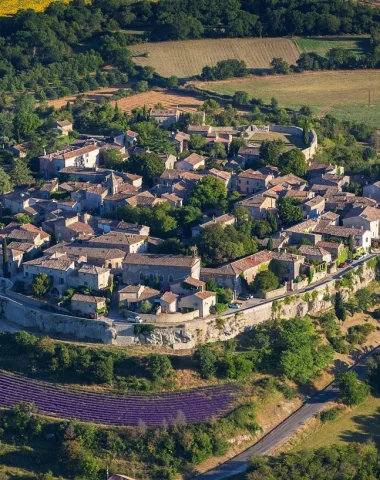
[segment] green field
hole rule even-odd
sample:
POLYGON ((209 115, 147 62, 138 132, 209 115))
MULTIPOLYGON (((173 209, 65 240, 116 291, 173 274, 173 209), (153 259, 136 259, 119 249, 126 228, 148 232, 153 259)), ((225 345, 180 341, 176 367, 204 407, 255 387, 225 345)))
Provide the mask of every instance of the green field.
POLYGON ((307 53, 314 52, 322 56, 326 55, 328 51, 334 48, 343 48, 351 51, 357 55, 360 56, 368 52, 370 48, 370 38, 367 36, 349 36, 345 37, 339 36, 334 37, 322 37, 300 38, 294 39, 300 53, 307 53))
POLYGON ((310 72, 285 76, 271 76, 261 77, 257 76, 214 82, 199 82, 195 84, 200 88, 221 94, 232 95, 237 91, 246 91, 250 97, 262 99, 265 103, 269 103, 272 97, 276 97, 282 107, 297 109, 304 105, 310 106, 314 114, 323 115, 330 113, 341 119, 363 122, 378 128, 380 124, 380 70, 358 70, 356 71, 342 71, 310 72), (369 91, 371 98, 371 105, 369 108, 369 91))
POLYGON ((305 431, 298 441, 295 449, 299 450, 308 449, 314 449, 335 444, 350 442, 355 442, 364 443, 370 441, 374 441, 380 448, 380 398, 369 397, 364 403, 339 415, 337 419, 331 422, 327 422, 305 431))

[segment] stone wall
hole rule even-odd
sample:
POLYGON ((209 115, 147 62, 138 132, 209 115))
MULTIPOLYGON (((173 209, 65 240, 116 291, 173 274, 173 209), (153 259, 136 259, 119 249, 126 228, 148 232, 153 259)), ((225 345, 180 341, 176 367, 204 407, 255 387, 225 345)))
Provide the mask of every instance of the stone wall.
MULTIPOLYGON (((375 271, 364 264, 362 275, 356 273, 353 278, 353 290, 337 288, 337 279, 331 279, 315 287, 311 286, 307 292, 290 295, 279 300, 269 300, 255 306, 237 311, 235 314, 225 314, 213 319, 197 319, 182 325, 164 328, 156 328, 154 332, 146 336, 142 335, 135 337, 134 342, 171 347, 175 349, 182 348, 192 348, 200 343, 222 341, 234 338, 240 333, 251 329, 257 325, 275 318, 291 319, 298 315, 303 317, 309 313, 318 313, 329 309, 333 306, 334 296, 337 291, 341 291, 345 301, 356 291, 367 286, 375 277, 375 271)), ((357 273, 358 267, 352 270, 357 273)))
MULTIPOLYGON (((313 130, 309 130, 309 143, 310 141, 309 147, 302 150, 305 156, 306 160, 311 160, 317 151, 318 145, 317 133, 313 130)), ((281 133, 285 133, 298 136, 303 136, 303 130, 298 127, 292 126, 270 125, 270 131, 272 132, 281 133)))
POLYGON ((78 339, 99 341, 103 343, 110 344, 116 343, 117 332, 113 327, 112 322, 85 319, 77 317, 49 312, 30 306, 25 305, 14 300, 5 295, 0 295, 0 314, 10 321, 18 325, 27 329, 35 329, 46 333, 57 334, 62 334, 66 336, 72 336, 78 339))

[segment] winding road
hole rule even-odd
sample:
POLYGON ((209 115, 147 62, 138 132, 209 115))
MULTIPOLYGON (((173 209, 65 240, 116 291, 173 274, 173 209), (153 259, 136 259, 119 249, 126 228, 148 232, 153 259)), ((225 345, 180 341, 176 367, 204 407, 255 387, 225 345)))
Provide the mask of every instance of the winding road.
MULTIPOLYGON (((299 409, 268 433, 255 444, 240 454, 215 468, 201 475, 196 477, 196 480, 221 480, 237 474, 242 473, 247 470, 249 458, 253 455, 265 455, 271 452, 285 440, 295 433, 299 428, 324 408, 326 404, 339 398, 339 391, 336 386, 332 383, 308 400, 299 409)), ((372 356, 380 347, 377 347, 361 357, 361 359, 350 369, 357 373, 359 378, 364 379, 366 372, 366 364, 368 357, 372 356)))

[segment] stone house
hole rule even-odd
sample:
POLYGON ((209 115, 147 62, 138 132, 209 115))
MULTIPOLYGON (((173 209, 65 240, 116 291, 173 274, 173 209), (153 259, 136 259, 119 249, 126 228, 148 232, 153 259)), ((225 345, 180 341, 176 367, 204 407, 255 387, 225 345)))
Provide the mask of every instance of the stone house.
POLYGON ((95 234, 93 227, 89 225, 88 215, 84 213, 83 217, 77 216, 78 215, 68 218, 60 218, 55 221, 47 222, 51 225, 52 223, 54 230, 54 235, 57 241, 62 241, 69 242, 75 239, 87 239, 93 237, 95 234))
POLYGON ((176 208, 184 206, 183 205, 183 198, 182 198, 177 195, 173 193, 163 193, 161 196, 161 198, 167 201, 171 206, 176 208))
POLYGON ((100 185, 95 186, 91 186, 86 189, 86 209, 89 211, 95 210, 101 208, 104 202, 104 200, 108 194, 108 188, 100 185))
POLYGON ((171 169, 175 168, 175 165, 177 161, 177 157, 175 155, 171 154, 160 154, 160 156, 164 162, 165 169, 171 169))
POLYGON ((160 291, 149 287, 144 285, 129 285, 118 291, 118 295, 119 303, 123 303, 127 308, 139 308, 142 301, 148 301, 153 304, 155 300, 159 297, 160 291))
POLYGON ((183 280, 189 277, 193 277, 199 280, 200 272, 200 258, 195 256, 183 256, 160 254, 127 254, 123 262, 123 282, 126 284, 140 284, 149 281, 152 285, 157 277, 161 285, 169 285, 183 280))
POLYGON ((70 244, 62 242, 43 251, 44 255, 50 255, 57 252, 65 253, 72 258, 98 266, 110 269, 112 273, 117 273, 121 272, 122 262, 125 256, 125 252, 115 248, 97 248, 85 246, 81 244, 70 244))
POLYGON ((44 246, 50 242, 50 235, 44 231, 40 228, 38 228, 31 224, 24 224, 24 225, 13 222, 6 227, 0 230, 0 237, 5 237, 11 240, 23 243, 30 243, 36 247, 40 247, 44 246))
POLYGON ((36 199, 32 198, 28 192, 13 192, 2 195, 2 205, 4 209, 9 209, 12 215, 24 212, 26 208, 33 205, 37 203, 36 199))
POLYGON ((88 295, 74 294, 71 300, 71 308, 73 312, 78 312, 82 314, 89 315, 93 318, 97 318, 99 310, 103 310, 103 314, 106 307, 106 299, 103 297, 88 295))
POLYGON ((347 249, 344 243, 332 242, 325 241, 321 241, 316 244, 316 246, 322 248, 331 254, 333 260, 343 258, 344 252, 347 249))
POLYGON ((244 194, 250 194, 258 192, 265 190, 269 182, 269 181, 273 179, 273 175, 268 175, 249 169, 237 175, 237 183, 236 187, 239 193, 244 194))
POLYGON ((29 243, 26 243, 13 241, 8 244, 8 248, 13 249, 17 251, 19 251, 23 253, 23 261, 27 261, 32 259, 39 255, 41 251, 41 248, 29 243))
POLYGON ((369 185, 365 185, 363 188, 363 196, 377 201, 380 202, 380 181, 378 181, 374 183, 369 185))
POLYGON ((137 145, 139 135, 138 133, 130 130, 127 130, 125 134, 125 142, 128 147, 133 147, 137 145))
MULTIPOLYGON (((78 284, 74 286, 81 286, 90 288, 92 290, 102 290, 106 289, 111 286, 112 280, 110 269, 92 265, 88 264, 83 264, 75 273, 78 280, 78 284)), ((73 286, 73 281, 69 279, 69 283, 73 286)), ((72 275, 74 276, 74 271, 72 275)))
POLYGON ((232 190, 232 174, 233 173, 220 170, 213 168, 208 171, 208 174, 216 178, 224 183, 227 189, 228 190, 232 190))
POLYGON ((189 134, 179 131, 173 133, 172 134, 169 138, 169 139, 174 145, 177 153, 181 153, 188 150, 190 139, 191 138, 189 134))
POLYGON ((69 132, 73 131, 73 125, 70 121, 66 120, 61 120, 63 121, 57 121, 56 123, 56 127, 55 127, 59 135, 69 136, 69 132))
POLYGON ((216 293, 208 291, 202 291, 189 296, 181 297, 179 301, 179 308, 181 311, 185 311, 189 309, 199 310, 200 317, 204 318, 210 315, 210 308, 216 305, 216 293))
POLYGON ((371 237, 375 239, 379 238, 380 234, 380 209, 372 207, 366 207, 364 208, 358 207, 350 210, 344 218, 343 221, 343 225, 346 227, 350 227, 356 229, 361 228, 364 230, 369 230, 371 233, 371 237))
POLYGON ((244 288, 243 278, 247 283, 251 283, 259 272, 268 269, 275 253, 264 250, 240 259, 218 268, 201 268, 200 279, 205 282, 211 279, 215 280, 219 286, 231 288, 235 293, 239 294, 244 288))
POLYGON ((90 239, 87 244, 91 247, 93 246, 99 248, 116 248, 126 252, 127 253, 132 253, 134 254, 147 252, 148 246, 147 237, 143 236, 126 233, 112 231, 103 235, 90 239))
POLYGON ((45 178, 49 179, 57 176, 62 169, 70 167, 77 167, 95 169, 99 164, 100 147, 94 144, 79 148, 72 146, 68 146, 66 149, 39 157, 40 171, 45 178))
POLYGON ((55 254, 34 259, 23 264, 24 279, 29 282, 32 282, 35 276, 41 273, 45 273, 51 278, 53 286, 50 292, 51 294, 61 296, 68 287, 69 283, 69 278, 75 267, 75 261, 71 258, 64 254, 55 253, 55 254))
POLYGON ((320 185, 324 185, 334 187, 338 187, 340 191, 341 191, 343 187, 348 185, 350 182, 350 177, 346 175, 326 174, 322 174, 324 175, 316 176, 310 179, 310 184, 312 185, 316 184, 320 185))
MULTIPOLYGON (((8 264, 7 272, 9 277, 13 277, 22 271, 22 265, 24 256, 24 252, 22 250, 18 250, 10 245, 7 246, 8 264)), ((0 262, 0 276, 3 277, 5 276, 4 268, 5 264, 4 265, 3 248, 0 244, 0 258, 2 259, 0 262)), ((16 242, 11 242, 14 244, 16 242)))
POLYGON ((150 227, 144 225, 140 225, 129 223, 123 221, 104 219, 106 218, 98 219, 97 225, 99 229, 105 233, 109 233, 110 231, 114 231, 128 234, 137 235, 148 236, 150 232, 150 227))
POLYGON ((150 118, 155 120, 160 127, 166 128, 170 127, 179 121, 181 114, 180 110, 178 108, 172 109, 158 109, 154 108, 150 110, 150 118))
POLYGON ((160 300, 161 312, 164 313, 176 313, 178 310, 178 301, 179 295, 176 294, 171 292, 166 292, 161 296, 160 300))
POLYGON ((300 274, 301 267, 305 260, 305 256, 292 254, 285 251, 283 252, 273 252, 273 260, 279 263, 279 272, 277 272, 278 277, 280 282, 285 281, 294 281, 300 274))
POLYGON ((306 189, 307 181, 293 174, 286 174, 288 175, 279 176, 269 180, 268 183, 268 188, 276 187, 277 186, 281 186, 287 189, 296 188, 300 190, 306 189))
POLYGON ((177 161, 174 166, 176 170, 181 170, 190 171, 200 169, 204 169, 205 167, 205 157, 202 156, 195 153, 191 153, 191 154, 187 156, 181 160, 177 161))
POLYGON ((237 205, 245 208, 251 215, 252 219, 256 220, 260 220, 266 218, 268 211, 272 211, 272 213, 276 211, 276 198, 268 195, 256 195, 246 199, 242 201, 237 202, 237 205))
POLYGON ((27 148, 26 144, 18 144, 6 148, 5 150, 8 151, 13 154, 14 157, 19 158, 25 158, 27 155, 27 148))
POLYGON ((354 240, 354 244, 356 248, 362 248, 367 251, 371 248, 371 241, 372 235, 370 230, 359 229, 355 228, 347 228, 349 227, 330 225, 326 226, 322 224, 317 227, 317 233, 322 234, 324 240, 332 239, 343 240, 347 242, 350 236, 352 235, 354 240))
POLYGON ((191 229, 192 233, 192 237, 195 237, 199 235, 206 229, 214 225, 218 224, 222 226, 224 228, 229 225, 234 226, 236 222, 236 217, 233 215, 229 214, 225 214, 218 217, 215 217, 205 223, 196 226, 191 229))
POLYGON ((260 146, 258 145, 252 145, 250 146, 243 146, 239 148, 238 153, 238 157, 240 157, 243 159, 244 163, 252 161, 259 160, 260 158, 260 146))
POLYGON ((325 203, 326 203, 324 198, 320 196, 315 196, 315 197, 303 203, 302 208, 303 213, 306 218, 314 218, 318 217, 324 212, 325 208, 325 203))
POLYGON ((299 249, 300 254, 309 260, 321 262, 331 263, 332 259, 332 257, 331 253, 324 249, 324 248, 317 245, 316 246, 302 245, 299 249))

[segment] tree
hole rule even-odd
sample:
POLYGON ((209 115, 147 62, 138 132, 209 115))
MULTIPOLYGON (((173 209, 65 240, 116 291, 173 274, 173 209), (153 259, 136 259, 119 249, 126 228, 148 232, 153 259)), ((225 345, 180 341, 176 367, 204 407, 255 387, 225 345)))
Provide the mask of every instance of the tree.
POLYGON ((246 91, 236 91, 232 98, 233 102, 233 105, 238 106, 244 106, 249 104, 249 97, 246 91))
POLYGON ((305 145, 309 145, 310 142, 309 137, 309 126, 307 121, 305 121, 305 123, 303 127, 303 141, 305 145))
POLYGON ((285 142, 279 139, 274 140, 265 140, 261 143, 260 150, 260 156, 264 162, 274 166, 278 166, 279 162, 280 155, 283 153, 286 148, 285 142))
POLYGON ((343 323, 346 319, 347 313, 344 305, 342 296, 340 292, 337 292, 335 296, 335 301, 334 305, 335 313, 336 317, 343 323))
POLYGON ((301 208, 297 205, 295 199, 288 197, 282 197, 278 202, 278 211, 279 217, 282 223, 287 226, 300 222, 303 218, 303 214, 301 208))
POLYGON ((135 154, 130 157, 127 163, 127 168, 128 172, 143 176, 143 180, 146 185, 153 185, 153 179, 155 175, 161 175, 165 169, 164 161, 158 154, 151 152, 147 152, 139 154, 135 154))
POLYGON ((44 273, 40 273, 35 276, 31 285, 34 294, 38 296, 42 296, 46 294, 51 288, 53 284, 52 280, 51 279, 48 275, 44 273))
POLYGON ((151 377, 155 381, 165 379, 171 376, 173 372, 172 367, 172 363, 167 355, 152 354, 147 357, 147 363, 146 368, 151 377))
POLYGON ((278 231, 278 222, 276 217, 272 212, 268 212, 266 218, 266 220, 270 226, 272 230, 272 234, 273 233, 278 231))
POLYGON ((12 183, 18 186, 31 185, 34 181, 32 176, 31 171, 24 160, 15 158, 13 161, 13 165, 10 172, 10 176, 12 183))
POLYGON ((104 154, 104 164, 105 168, 107 168, 117 170, 122 170, 125 165, 126 167, 126 163, 123 159, 120 152, 118 150, 111 148, 112 149, 105 150, 103 156, 104 154))
POLYGON ((91 374, 92 380, 96 383, 101 383, 108 384, 112 383, 114 376, 114 364, 112 356, 105 356, 107 357, 97 359, 93 364, 91 368, 91 374))
POLYGON ((97 478, 100 468, 96 460, 90 452, 85 449, 80 441, 76 440, 63 442, 60 450, 59 457, 60 462, 70 478, 97 478))
POLYGON ((270 270, 266 270, 258 273, 255 277, 252 283, 252 290, 257 293, 265 293, 277 289, 279 285, 278 277, 270 270))
POLYGON ((354 240, 353 235, 351 234, 348 239, 348 248, 349 258, 352 259, 354 251, 355 251, 354 240))
POLYGON ((194 134, 190 136, 189 148, 192 150, 203 150, 205 146, 206 142, 206 140, 202 135, 198 134, 194 134))
POLYGON ((301 384, 305 384, 320 370, 333 361, 334 356, 334 352, 331 346, 325 345, 320 345, 321 341, 320 336, 316 333, 315 329, 309 317, 304 318, 296 317, 295 319, 282 321, 275 340, 274 352, 278 352, 280 371, 286 378, 293 380, 301 384))
POLYGON ((146 92, 149 88, 149 84, 148 83, 146 80, 141 80, 137 82, 135 87, 136 91, 142 93, 142 92, 146 92))
POLYGON ((28 224, 33 223, 33 219, 28 215, 23 213, 18 213, 20 214, 16 214, 14 218, 16 221, 22 224, 28 224))
POLYGON ((305 156, 301 150, 295 148, 281 154, 279 158, 279 167, 282 173, 287 174, 293 174, 302 177, 306 175, 307 171, 307 166, 305 156))
POLYGON ((267 245, 267 250, 269 251, 273 251, 274 248, 273 239, 272 237, 269 237, 267 245))
POLYGON ((5 237, 3 239, 2 246, 3 274, 4 277, 7 278, 9 277, 9 267, 8 248, 7 241, 5 237))
POLYGON ((273 73, 278 74, 289 74, 290 72, 290 67, 288 63, 280 57, 276 57, 272 59, 271 64, 270 64, 273 70, 273 73))
POLYGON ((341 374, 337 377, 336 382, 338 387, 340 391, 341 397, 343 403, 349 406, 357 405, 361 403, 369 396, 370 392, 370 386, 365 383, 359 381, 357 375, 354 371, 349 371, 341 374))
POLYGON ((226 158, 227 155, 225 146, 222 144, 218 143, 214 143, 214 144, 210 149, 209 154, 210 158, 215 159, 221 158, 222 159, 226 158))
POLYGON ((230 156, 234 156, 237 155, 238 152, 241 147, 243 147, 247 146, 247 141, 243 138, 234 138, 231 142, 230 146, 229 153, 230 156))
POLYGON ((210 175, 208 175, 200 180, 190 194, 190 204, 203 210, 211 208, 226 208, 227 189, 225 183, 218 179, 210 175))
POLYGON ((140 305, 139 311, 144 314, 144 313, 146 314, 151 312, 153 307, 151 302, 148 300, 144 300, 140 305))
POLYGON ((3 195, 10 192, 12 189, 12 185, 10 177, 1 166, 0 169, 0 194, 3 195))
POLYGON ((371 292, 367 289, 363 288, 358 290, 355 294, 356 302, 357 300, 357 305, 360 311, 367 311, 373 304, 373 300, 371 292))
POLYGON ((211 378, 211 377, 215 376, 216 372, 217 357, 211 347, 205 345, 201 345, 194 353, 194 359, 197 365, 200 372, 201 377, 207 379, 211 378))
POLYGON ((179 81, 178 77, 174 76, 172 76, 168 78, 166 82, 166 87, 169 89, 173 88, 178 87, 179 83, 179 81))

